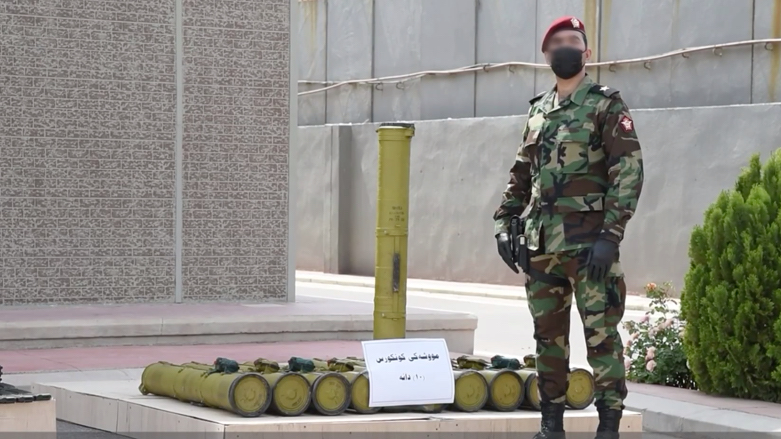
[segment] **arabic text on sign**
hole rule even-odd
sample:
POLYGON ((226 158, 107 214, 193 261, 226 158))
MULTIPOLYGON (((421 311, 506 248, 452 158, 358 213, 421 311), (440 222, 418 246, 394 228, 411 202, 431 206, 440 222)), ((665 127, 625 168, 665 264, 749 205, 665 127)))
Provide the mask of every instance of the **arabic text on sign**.
POLYGON ((400 380, 405 381, 425 381, 425 377, 423 375, 417 374, 411 374, 413 375, 407 374, 402 374, 399 378, 400 380))
POLYGON ((417 361, 421 360, 434 361, 440 358, 438 354, 419 354, 415 353, 408 358, 403 354, 396 355, 392 354, 386 357, 377 358, 376 363, 387 363, 408 361, 409 362, 417 361))

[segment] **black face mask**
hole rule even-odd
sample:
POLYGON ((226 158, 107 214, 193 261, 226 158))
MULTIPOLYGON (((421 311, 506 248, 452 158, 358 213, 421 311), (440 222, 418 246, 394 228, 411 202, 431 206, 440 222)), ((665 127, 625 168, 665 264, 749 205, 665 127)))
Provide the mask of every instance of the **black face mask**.
POLYGON ((577 75, 583 68, 582 56, 583 52, 576 48, 564 46, 553 50, 551 54, 551 66, 552 70, 556 76, 562 79, 569 79, 577 75))

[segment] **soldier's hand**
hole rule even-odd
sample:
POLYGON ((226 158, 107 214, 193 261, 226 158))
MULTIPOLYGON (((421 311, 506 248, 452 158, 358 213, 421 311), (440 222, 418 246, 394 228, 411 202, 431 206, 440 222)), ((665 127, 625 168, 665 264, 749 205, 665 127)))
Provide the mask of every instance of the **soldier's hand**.
POLYGON ((604 282, 608 274, 615 259, 617 249, 617 245, 610 241, 603 239, 598 239, 592 247, 588 256, 587 265, 587 274, 589 279, 599 283, 604 282))
POLYGON ((509 233, 502 232, 498 234, 497 233, 496 238, 498 249, 499 254, 505 263, 517 274, 520 273, 514 261, 512 253, 512 250, 509 233))

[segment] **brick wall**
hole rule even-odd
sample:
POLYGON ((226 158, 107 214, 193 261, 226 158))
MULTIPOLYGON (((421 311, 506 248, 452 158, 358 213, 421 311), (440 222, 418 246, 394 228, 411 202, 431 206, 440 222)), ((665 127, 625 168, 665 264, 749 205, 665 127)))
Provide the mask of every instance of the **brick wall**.
POLYGON ((196 299, 252 299, 262 295, 277 299, 285 298, 287 265, 287 217, 289 58, 289 0, 184 0, 185 110, 184 139, 184 297, 196 299))
POLYGON ((287 204, 289 93, 289 0, 230 1, 207 0, 1 0, 0 5, 0 299, 3 305, 54 303, 105 303, 174 301, 177 289, 177 252, 181 258, 181 297, 185 300, 284 300, 287 291, 287 204), (183 74, 176 75, 177 58, 183 60, 183 74), (184 38, 177 44, 177 25, 184 38), (177 205, 180 209, 181 227, 177 225, 177 205))

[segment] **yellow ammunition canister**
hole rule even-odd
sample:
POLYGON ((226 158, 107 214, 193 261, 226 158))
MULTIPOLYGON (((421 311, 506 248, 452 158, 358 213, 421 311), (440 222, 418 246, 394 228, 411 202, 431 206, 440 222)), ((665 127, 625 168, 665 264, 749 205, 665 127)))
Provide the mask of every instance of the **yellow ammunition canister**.
POLYGON ((239 373, 227 374, 216 372, 212 373, 198 368, 186 367, 160 362, 147 366, 142 374, 140 390, 142 394, 151 394, 169 397, 184 401, 229 411, 245 417, 257 417, 267 410, 271 402, 271 392, 269 383, 261 375, 254 373, 239 373))
POLYGON ((540 410, 540 399, 538 385, 538 381, 536 371, 529 369, 523 369, 516 371, 511 371, 519 375, 524 383, 525 397, 521 407, 528 408, 536 410, 540 410))
POLYGON ((359 371, 341 372, 340 374, 347 379, 351 386, 350 410, 360 414, 371 414, 379 412, 381 408, 379 407, 369 407, 369 387, 368 372, 364 370, 365 371, 359 371))
POLYGON ((303 374, 311 385, 312 401, 310 407, 310 411, 315 411, 320 414, 330 416, 338 415, 344 412, 350 406, 351 394, 350 383, 344 376, 334 372, 312 372, 303 374))
POLYGON ((474 370, 456 370, 453 372, 455 381, 455 395, 452 407, 457 410, 467 412, 474 412, 483 408, 488 400, 488 384, 485 378, 481 374, 474 370))
POLYGON ((504 369, 506 370, 484 370, 479 372, 485 379, 488 384, 488 399, 486 405, 487 408, 501 412, 517 410, 523 402, 525 394, 523 381, 517 373, 512 373, 515 371, 504 369))
POLYGON ((302 374, 294 372, 276 372, 278 373, 265 374, 261 376, 267 379, 272 389, 272 397, 270 410, 279 415, 284 416, 297 416, 307 411, 311 402, 311 387, 309 382, 302 374))
POLYGON ((579 368, 571 368, 568 381, 568 389, 566 395, 566 403, 571 409, 581 410, 586 408, 592 404, 595 398, 595 382, 592 373, 585 369, 579 368))

